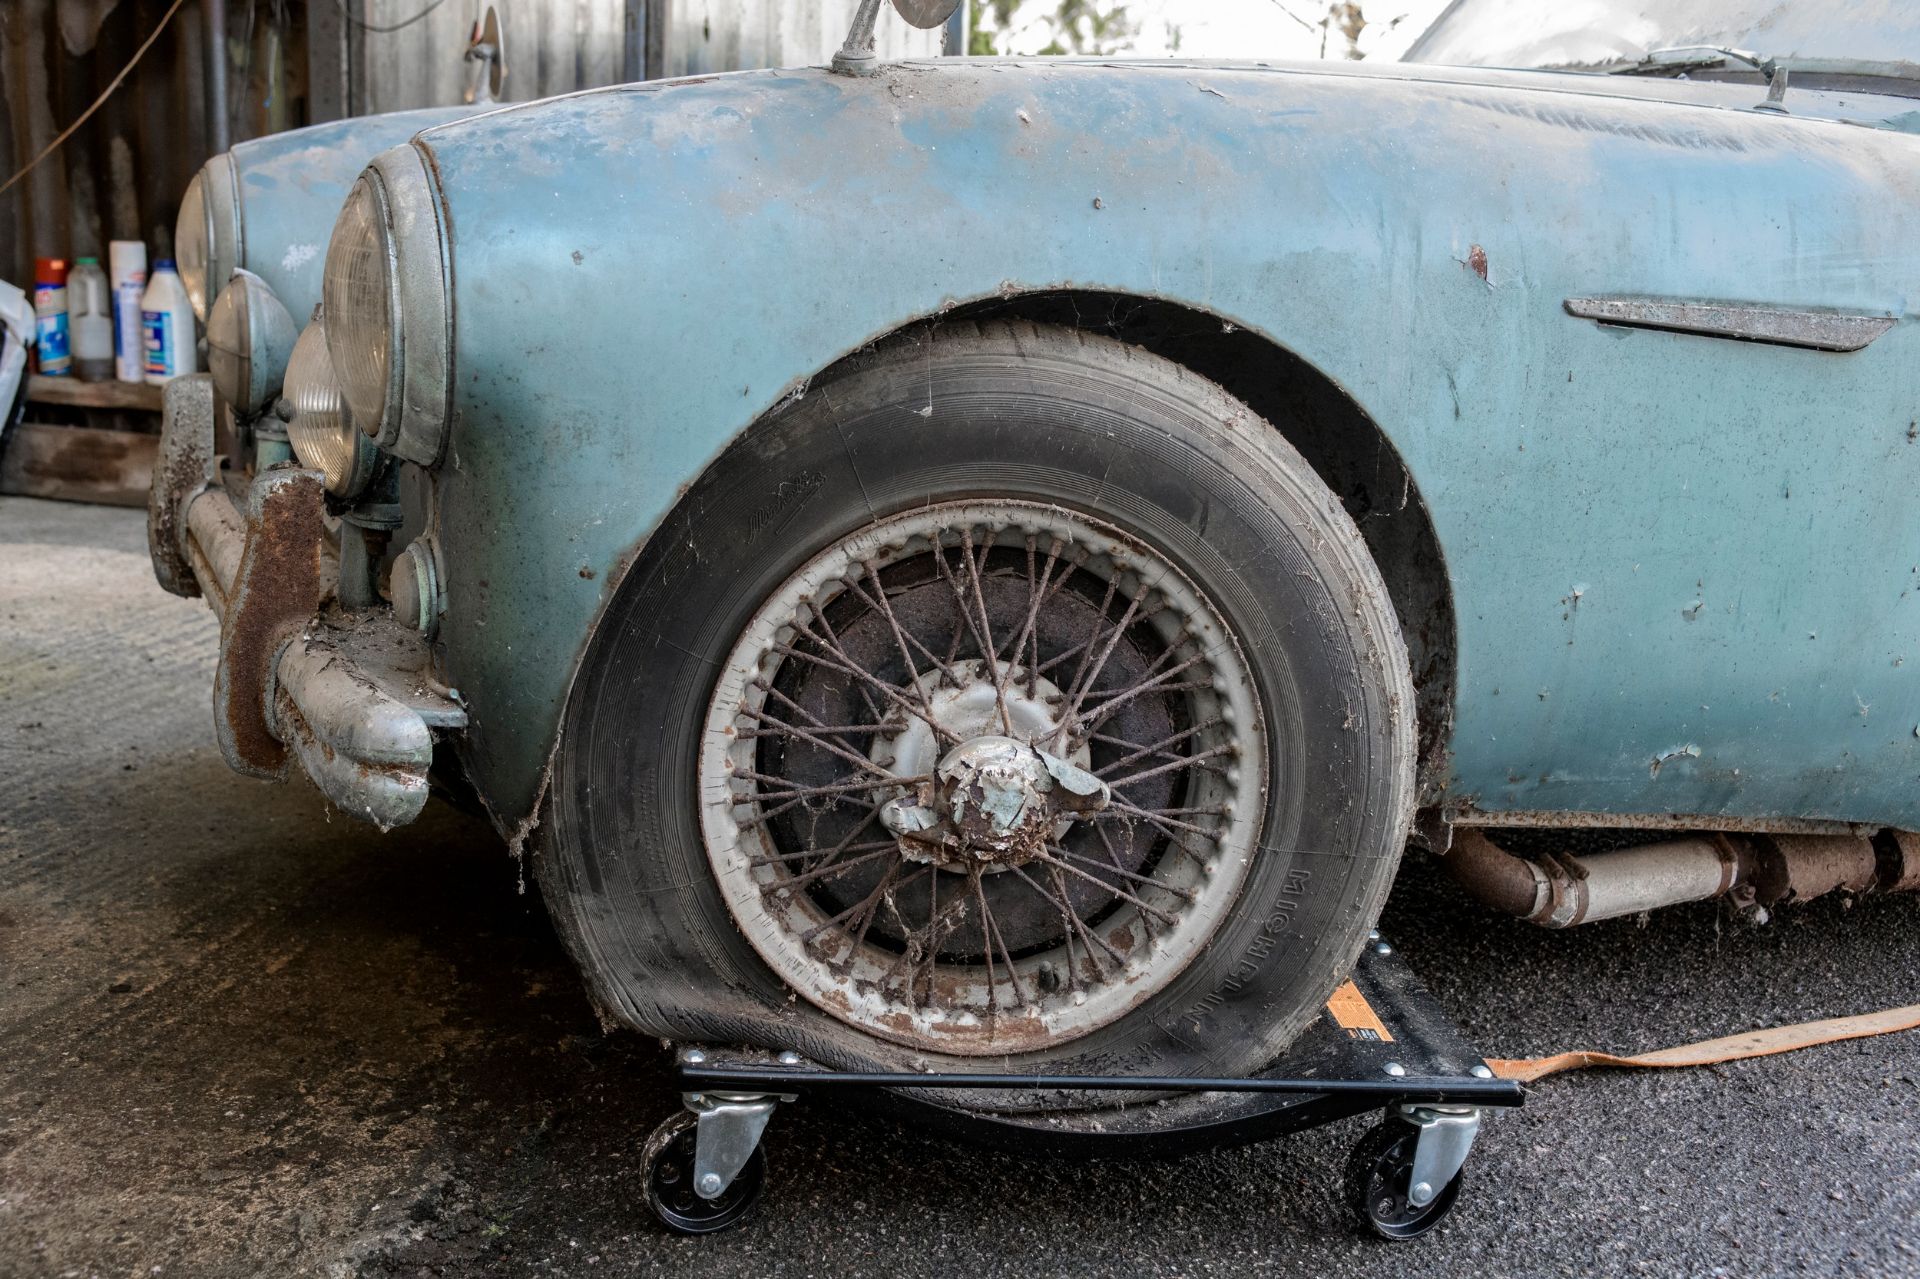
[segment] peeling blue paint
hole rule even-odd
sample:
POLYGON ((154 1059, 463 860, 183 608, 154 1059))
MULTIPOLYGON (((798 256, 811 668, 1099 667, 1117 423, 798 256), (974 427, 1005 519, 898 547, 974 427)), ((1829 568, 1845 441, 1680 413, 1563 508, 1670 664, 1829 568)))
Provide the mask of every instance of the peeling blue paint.
POLYGON ((1200 93, 1193 68, 955 62, 898 66, 868 81, 789 71, 590 93, 501 112, 422 135, 446 187, 456 321, 455 414, 438 492, 449 583, 445 661, 475 714, 469 760, 505 825, 529 813, 581 644, 625 564, 704 465, 779 398, 851 350, 958 301, 1064 286, 1174 300, 1266 337, 1329 376, 1379 424, 1408 466, 1444 549, 1458 616, 1458 692, 1448 798, 1486 808, 1819 817, 1920 827, 1920 683, 1888 657, 1920 646, 1920 600, 1907 593, 1920 552, 1920 453, 1907 438, 1920 390, 1920 345, 1909 306, 1920 277, 1920 140, 1872 124, 1898 108, 1863 94, 1796 93, 1792 117, 1755 113, 1751 86, 1431 69, 1206 68, 1200 93), (1900 317, 1869 349, 1840 354, 1599 325, 1564 314, 1563 299, 1600 293, 1742 301, 1900 317), (1578 642, 1540 603, 1565 599, 1578 582, 1578 642))

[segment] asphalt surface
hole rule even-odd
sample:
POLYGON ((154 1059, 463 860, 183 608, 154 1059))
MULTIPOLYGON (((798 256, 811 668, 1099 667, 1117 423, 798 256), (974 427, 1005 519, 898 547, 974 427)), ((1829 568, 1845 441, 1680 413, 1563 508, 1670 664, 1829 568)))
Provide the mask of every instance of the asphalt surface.
MULTIPOLYGON (((733 1234, 696 1241, 663 1234, 644 1209, 636 1156, 647 1131, 674 1108, 657 1045, 600 1027, 519 868, 485 826, 435 803, 420 823, 384 836, 332 813, 304 781, 273 787, 229 774, 213 742, 210 691, 216 629, 203 604, 166 597, 151 581, 140 513, 0 498, 0 1276, 114 1275, 1004 1275, 1920 1275, 1920 1033, 1847 1043, 1772 1059, 1683 1072, 1587 1072, 1537 1084, 1527 1107, 1487 1125, 1455 1215, 1424 1242, 1389 1246, 1356 1236, 1334 1194, 1359 1119, 1264 1146, 1174 1160, 1074 1162, 980 1152, 826 1102, 783 1110, 766 1137, 774 1182, 758 1216, 733 1234)), ((1711 904, 1554 934, 1491 917, 1411 857, 1382 927, 1488 1055, 1521 1056, 1578 1047, 1636 1051, 1781 1023, 1920 1001, 1920 899, 1819 902, 1754 930, 1711 904)))

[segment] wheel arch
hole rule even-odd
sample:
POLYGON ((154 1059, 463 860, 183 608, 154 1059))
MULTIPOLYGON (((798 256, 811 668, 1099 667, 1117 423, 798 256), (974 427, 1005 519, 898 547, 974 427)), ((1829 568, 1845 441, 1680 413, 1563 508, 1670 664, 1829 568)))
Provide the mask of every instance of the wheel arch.
MULTIPOLYGON (((1153 353, 1216 383, 1274 426, 1338 497, 1360 530, 1385 583, 1400 625, 1416 696, 1417 748, 1416 808, 1439 805, 1449 780, 1457 678, 1458 631, 1450 573, 1427 500, 1385 429, 1333 377, 1263 332, 1188 303, 1122 292, 1058 287, 996 294, 907 318, 843 352, 811 374, 795 378, 777 400, 726 436, 727 444, 788 407, 810 387, 830 380, 867 350, 932 323, 1013 319, 1110 336, 1153 353)), ((563 692, 550 734, 542 734, 530 804, 497 803, 475 784, 498 828, 517 850, 539 826, 570 692, 563 692)), ((678 502, 638 542, 626 548, 610 568, 592 621, 569 660, 565 687, 569 691, 595 646, 598 631, 632 568, 672 518, 678 502)), ((682 501, 704 469, 680 485, 682 501)))

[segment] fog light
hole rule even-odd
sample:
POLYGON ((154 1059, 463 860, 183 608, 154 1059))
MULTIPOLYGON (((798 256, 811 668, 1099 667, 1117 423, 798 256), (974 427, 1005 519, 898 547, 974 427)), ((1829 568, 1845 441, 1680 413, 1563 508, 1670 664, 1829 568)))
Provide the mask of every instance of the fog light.
POLYGON ((208 368, 221 395, 237 413, 250 417, 271 405, 281 391, 296 333, 293 320, 266 282, 251 272, 238 268, 218 295, 207 320, 208 368))
POLYGON ((292 410, 287 426, 288 439, 301 465, 321 472, 328 491, 338 497, 351 498, 364 490, 380 459, 377 449, 355 426, 340 396, 328 352, 323 321, 315 318, 295 343, 285 377, 285 396, 292 410))

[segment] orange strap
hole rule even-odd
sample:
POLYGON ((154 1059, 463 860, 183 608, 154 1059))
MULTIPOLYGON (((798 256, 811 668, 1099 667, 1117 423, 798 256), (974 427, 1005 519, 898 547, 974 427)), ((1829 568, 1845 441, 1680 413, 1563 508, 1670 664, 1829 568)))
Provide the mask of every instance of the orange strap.
POLYGON ((1868 1014, 1770 1028, 1632 1056, 1621 1056, 1595 1051, 1573 1051, 1533 1059, 1487 1060, 1497 1077, 1528 1082, 1561 1072, 1599 1066, 1635 1068, 1668 1068, 1701 1066, 1777 1054, 1830 1043, 1920 1028, 1920 1005, 1911 1005, 1868 1014))

